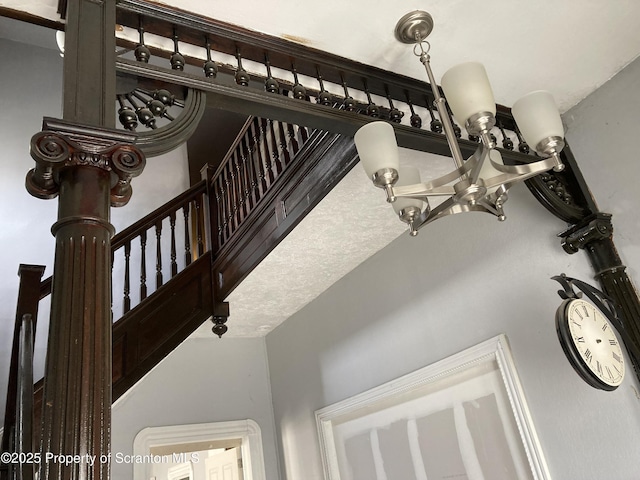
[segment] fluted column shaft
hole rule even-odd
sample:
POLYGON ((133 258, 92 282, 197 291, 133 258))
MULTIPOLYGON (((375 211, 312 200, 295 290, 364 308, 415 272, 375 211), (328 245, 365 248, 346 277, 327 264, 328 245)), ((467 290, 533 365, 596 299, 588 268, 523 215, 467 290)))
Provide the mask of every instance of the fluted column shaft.
POLYGON ((110 188, 109 173, 99 168, 88 166, 75 166, 60 173, 59 221, 52 227, 56 242, 50 328, 45 379, 42 448, 43 455, 79 455, 85 459, 66 466, 52 459, 42 464, 43 479, 109 479, 109 464, 95 457, 109 454, 110 434, 111 381, 111 333, 112 323, 110 307, 110 246, 113 229, 109 222, 110 188), (95 459, 92 466, 89 454, 95 459))

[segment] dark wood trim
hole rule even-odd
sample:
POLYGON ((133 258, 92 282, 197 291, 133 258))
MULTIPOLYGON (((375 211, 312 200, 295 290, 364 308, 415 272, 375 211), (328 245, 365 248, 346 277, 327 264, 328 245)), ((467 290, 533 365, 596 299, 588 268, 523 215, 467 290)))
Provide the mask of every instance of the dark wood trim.
MULTIPOLYGON (((390 94, 396 98, 404 98, 404 90, 430 92, 428 83, 357 62, 291 41, 247 29, 217 20, 200 16, 177 8, 139 0, 121 0, 118 4, 117 23, 135 28, 139 25, 140 16, 144 17, 144 31, 168 38, 172 38, 174 26, 181 41, 204 46, 204 35, 208 34, 217 51, 232 55, 236 55, 236 49, 240 47, 243 58, 263 63, 265 52, 269 52, 269 59, 272 66, 290 70, 292 61, 295 61, 296 70, 301 74, 316 77, 318 67, 325 81, 342 84, 341 73, 348 85, 359 89, 363 88, 363 79, 367 79, 369 91, 386 97, 385 88, 390 88, 390 94)), ((426 99, 416 98, 415 104, 426 106, 426 99)), ((409 47, 406 55, 412 55, 409 47)))
POLYGON ((195 131, 204 113, 206 105, 206 97, 200 90, 188 89, 185 101, 185 105, 180 116, 166 125, 159 128, 139 133, 134 144, 139 147, 147 157, 156 156, 166 153, 176 148, 187 141, 195 131))
POLYGON ((525 181, 526 185, 537 200, 555 216, 570 224, 578 224, 586 218, 597 213, 598 209, 569 146, 567 144, 561 153, 562 160, 566 168, 561 172, 549 171, 525 181))
POLYGON ((279 178, 277 183, 240 227, 236 233, 215 256, 213 266, 215 285, 215 298, 225 299, 239 284, 286 236, 349 171, 357 162, 357 155, 352 138, 326 132, 315 131, 287 169, 279 178))
MULTIPOLYGON (((257 90, 219 84, 198 76, 118 58, 116 64, 119 71, 132 75, 138 75, 155 80, 162 80, 181 85, 200 89, 207 92, 207 106, 243 114, 248 116, 252 115, 339 134, 351 137, 360 127, 376 119, 360 114, 298 100, 257 90)), ((392 124, 395 130, 398 146, 445 156, 452 156, 445 136, 427 130, 414 128, 406 125, 392 124)), ((519 152, 499 149, 506 164, 529 163, 537 158, 519 152)), ((460 138, 459 143, 464 156, 469 157, 476 151, 477 143, 460 138)))
POLYGON ((24 12, 0 6, 0 17, 5 17, 32 24, 56 30, 65 30, 65 25, 63 22, 59 22, 40 17, 24 12))

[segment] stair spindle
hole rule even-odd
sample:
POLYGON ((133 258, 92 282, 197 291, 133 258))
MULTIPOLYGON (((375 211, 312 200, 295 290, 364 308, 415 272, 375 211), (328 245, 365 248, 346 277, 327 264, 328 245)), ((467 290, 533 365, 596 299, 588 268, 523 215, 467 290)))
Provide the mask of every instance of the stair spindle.
POLYGON ((183 207, 184 228, 185 250, 185 266, 190 265, 192 261, 191 246, 191 242, 189 224, 190 204, 186 203, 183 207))
POLYGON ((233 194, 231 184, 229 169, 229 165, 227 163, 222 170, 222 177, 224 182, 225 202, 226 209, 225 218, 225 224, 227 227, 228 236, 230 236, 233 232, 235 230, 233 208, 233 194))
POLYGON ((234 154, 238 160, 240 165, 241 175, 243 182, 243 194, 244 216, 246 217, 252 209, 253 207, 251 200, 252 200, 251 192, 252 192, 250 176, 249 175, 249 170, 247 164, 247 160, 241 148, 236 148, 234 154))
POLYGON ((177 259, 176 244, 176 236, 175 232, 176 220, 176 212, 172 211, 170 214, 170 219, 171 241, 170 251, 171 267, 171 278, 178 274, 177 273, 178 269, 176 259, 177 259))
POLYGON ((246 179, 243 174, 241 161, 237 149, 234 150, 229 160, 234 170, 237 181, 237 193, 238 211, 237 215, 238 219, 238 223, 241 223, 247 215, 247 208, 245 194, 245 183, 246 179))
POLYGON ((256 147, 256 152, 261 163, 265 179, 266 189, 269 189, 275 178, 272 169, 270 155, 266 143, 266 137, 260 126, 259 118, 255 117, 252 123, 251 129, 256 147))
POLYGON ((204 246, 203 223, 203 216, 202 201, 200 197, 195 199, 195 212, 196 226, 197 244, 198 258, 204 254, 204 246))
POLYGON ((123 313, 127 313, 131 309, 130 288, 130 266, 131 246, 131 242, 129 241, 125 243, 124 250, 125 267, 124 278, 124 287, 123 291, 124 295, 123 304, 123 313))
POLYGON ((162 228, 162 220, 160 220, 155 224, 156 244, 156 290, 163 285, 162 264, 161 234, 162 228))
POLYGON ((300 144, 302 143, 302 139, 304 135, 299 128, 298 133, 293 124, 286 124, 288 139, 288 143, 290 146, 291 151, 294 156, 300 149, 300 144), (300 134, 301 141, 299 143, 297 133, 300 134))
POLYGON ((147 296, 146 273, 146 254, 147 234, 146 230, 140 233, 141 251, 140 286, 140 300, 144 300, 147 296))
POLYGON ((239 193, 239 179, 233 163, 232 157, 227 161, 226 167, 229 177, 229 183, 231 203, 232 208, 230 213, 231 217, 231 222, 235 231, 239 223, 240 210, 239 193))
POLYGON ((274 127, 274 121, 270 119, 262 119, 269 139, 270 149, 272 158, 272 162, 274 166, 277 176, 281 174, 283 170, 283 165, 279 153, 278 142, 276 137, 276 133, 274 127))
POLYGON ((285 123, 278 121, 277 125, 279 136, 279 143, 281 158, 283 158, 285 166, 288 166, 291 161, 292 156, 289 152, 288 147, 286 128, 285 123))

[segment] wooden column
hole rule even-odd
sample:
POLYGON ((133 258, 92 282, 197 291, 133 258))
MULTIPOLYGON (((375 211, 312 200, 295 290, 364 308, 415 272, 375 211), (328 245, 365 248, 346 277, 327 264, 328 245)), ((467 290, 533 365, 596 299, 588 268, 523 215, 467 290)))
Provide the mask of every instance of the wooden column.
POLYGON ((562 246, 566 253, 573 254, 582 250, 586 252, 602 291, 614 301, 622 318, 625 341, 636 375, 640 378, 640 333, 640 297, 619 256, 613 238, 614 229, 611 214, 600 212, 569 146, 561 152, 565 170, 559 173, 551 171, 527 181, 528 186, 538 201, 557 217, 569 223, 571 227, 559 235, 562 239, 562 246))
POLYGON ((37 167, 27 175, 27 188, 32 195, 41 198, 59 197, 58 220, 51 228, 56 240, 49 333, 44 386, 40 478, 74 480, 108 479, 110 475, 109 453, 110 449, 112 358, 111 336, 112 328, 111 299, 111 239, 114 230, 110 222, 110 205, 125 205, 131 195, 130 179, 142 172, 145 157, 133 144, 136 136, 111 129, 115 123, 115 0, 68 0, 66 14, 64 70, 63 120, 44 119, 43 130, 32 138, 31 153, 37 167))

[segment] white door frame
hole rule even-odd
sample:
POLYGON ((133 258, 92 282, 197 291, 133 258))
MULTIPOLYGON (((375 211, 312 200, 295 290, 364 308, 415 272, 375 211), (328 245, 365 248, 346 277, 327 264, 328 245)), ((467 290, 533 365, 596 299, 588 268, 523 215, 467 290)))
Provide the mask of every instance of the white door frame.
MULTIPOLYGON (((151 447, 156 447, 176 444, 208 441, 231 440, 241 439, 241 451, 243 467, 244 480, 266 480, 266 476, 260 427, 254 420, 245 420, 185 425, 150 427, 141 430, 134 439, 133 451, 135 456, 149 455, 151 447)), ((146 480, 150 479, 152 463, 135 463, 133 480, 146 480)))

